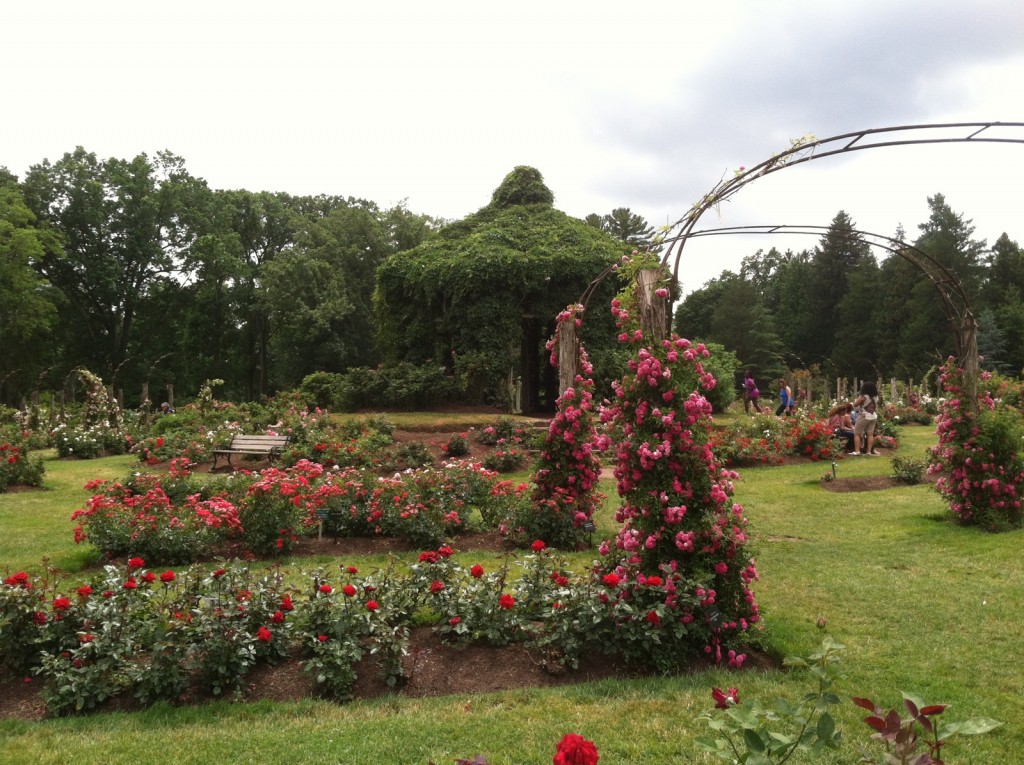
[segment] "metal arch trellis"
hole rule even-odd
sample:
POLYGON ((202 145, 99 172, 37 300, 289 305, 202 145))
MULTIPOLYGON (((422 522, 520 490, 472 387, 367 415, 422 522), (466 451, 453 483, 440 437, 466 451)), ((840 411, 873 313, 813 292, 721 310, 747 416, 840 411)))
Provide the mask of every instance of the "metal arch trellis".
MULTIPOLYGON (((882 248, 905 259, 926 275, 939 292, 943 310, 957 339, 957 355, 961 358, 970 357, 975 341, 977 323, 964 286, 957 273, 941 263, 928 253, 899 239, 858 229, 845 229, 832 233, 845 234, 850 240, 856 237, 870 245, 882 248)), ((830 230, 829 226, 782 224, 778 225, 755 225, 728 227, 719 227, 694 231, 689 234, 690 239, 708 236, 743 234, 757 235, 778 234, 797 234, 821 236, 830 230)))
POLYGON ((876 128, 846 133, 823 139, 807 136, 793 140, 790 148, 775 155, 753 167, 736 172, 734 176, 720 181, 713 189, 692 205, 689 211, 669 228, 663 242, 668 244, 661 259, 665 268, 674 259, 672 271, 673 277, 677 281, 682 250, 700 218, 710 209, 726 201, 746 185, 764 176, 798 164, 835 155, 875 148, 911 145, 950 143, 1013 143, 1024 144, 1024 122, 970 122, 927 124, 876 128), (914 133, 928 132, 926 137, 913 137, 914 133), (946 131, 942 136, 935 135, 934 131, 946 131), (1010 134, 995 134, 998 129, 1010 134))

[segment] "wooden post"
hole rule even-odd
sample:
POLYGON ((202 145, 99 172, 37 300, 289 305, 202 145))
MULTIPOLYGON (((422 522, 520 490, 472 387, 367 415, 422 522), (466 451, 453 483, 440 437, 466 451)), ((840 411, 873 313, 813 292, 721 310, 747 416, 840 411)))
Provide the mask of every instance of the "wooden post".
POLYGON ((171 408, 174 409, 174 388, 173 384, 169 383, 167 385, 167 401, 171 408))
POLYGON ((656 286, 665 274, 660 269, 643 269, 637 275, 636 292, 640 315, 639 319, 644 335, 652 346, 660 344, 667 336, 667 299, 655 296, 656 286))
POLYGON ((559 396, 563 395, 567 388, 575 386, 575 379, 578 374, 579 352, 575 321, 571 318, 559 323, 557 330, 558 358, 559 396))

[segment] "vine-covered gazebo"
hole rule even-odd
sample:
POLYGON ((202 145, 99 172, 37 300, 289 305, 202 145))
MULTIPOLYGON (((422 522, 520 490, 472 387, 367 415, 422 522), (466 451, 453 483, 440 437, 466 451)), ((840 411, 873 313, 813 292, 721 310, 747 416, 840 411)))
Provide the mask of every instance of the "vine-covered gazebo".
MULTIPOLYGON (((490 203, 465 219, 452 223, 414 249, 393 256, 378 269, 375 297, 382 345, 388 358, 441 365, 460 377, 471 400, 511 405, 518 396, 523 412, 552 410, 558 393, 557 372, 547 362, 546 342, 555 329, 554 319, 569 303, 575 303, 591 282, 629 251, 628 246, 575 218, 553 208, 554 198, 537 169, 520 165, 508 174, 493 194, 490 203)), ((614 324, 606 308, 617 286, 609 279, 590 303, 596 308, 585 324, 585 337, 599 378, 603 363, 613 376, 619 372, 611 358, 615 344, 614 324)))

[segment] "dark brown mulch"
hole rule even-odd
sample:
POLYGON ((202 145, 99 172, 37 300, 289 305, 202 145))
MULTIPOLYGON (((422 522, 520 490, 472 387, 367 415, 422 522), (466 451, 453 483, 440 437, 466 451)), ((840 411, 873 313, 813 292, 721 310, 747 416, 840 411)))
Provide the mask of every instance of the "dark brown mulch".
MULTIPOLYGON (((356 666, 358 678, 353 691, 355 699, 374 698, 393 691, 409 697, 480 694, 518 688, 555 687, 610 678, 640 677, 649 674, 630 668, 619 658, 594 651, 584 656, 578 669, 565 669, 554 660, 520 644, 498 647, 479 645, 462 646, 446 643, 427 626, 411 630, 408 654, 402 659, 407 679, 399 689, 389 688, 380 677, 372 657, 366 657, 356 666)), ((304 659, 294 651, 287 659, 273 666, 259 666, 248 675, 243 699, 248 702, 263 700, 286 702, 315 696, 313 676, 302 669, 304 659)), ((40 720, 45 716, 41 679, 0 674, 0 719, 40 720)), ((748 651, 745 668, 759 670, 779 667, 779 663, 763 652, 748 651)), ((132 697, 116 698, 104 707, 104 711, 137 711, 143 707, 132 697)), ((196 704, 212 700, 206 694, 192 693, 179 700, 183 704, 196 704)), ((695 662, 686 672, 698 672, 712 668, 708 661, 702 659, 695 662)))

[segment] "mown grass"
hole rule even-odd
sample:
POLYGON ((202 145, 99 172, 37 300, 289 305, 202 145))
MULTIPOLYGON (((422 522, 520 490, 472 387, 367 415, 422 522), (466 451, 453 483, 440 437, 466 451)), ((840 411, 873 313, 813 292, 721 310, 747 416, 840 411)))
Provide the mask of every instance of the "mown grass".
MULTIPOLYGON (((889 706, 899 703, 901 691, 913 692, 931 703, 950 703, 949 720, 986 715, 1007 724, 989 735, 953 740, 945 761, 981 765, 1019 761, 1022 748, 1024 671, 1019 644, 1019 616, 1024 606, 1024 578, 1020 561, 1021 532, 993 536, 952 525, 939 496, 927 485, 848 494, 825 491, 819 483, 827 462, 745 470, 736 485, 736 500, 745 505, 751 522, 751 537, 762 578, 755 588, 765 616, 764 648, 777 655, 810 653, 827 632, 844 645, 842 696, 869 696, 889 706)), ((493 765, 550 762, 555 744, 565 732, 577 732, 597 742, 603 763, 710 763, 696 748, 693 737, 707 732, 697 716, 711 705, 711 686, 738 686, 742 697, 795 699, 812 686, 806 674, 793 671, 714 671, 676 677, 607 681, 563 688, 429 699, 392 697, 340 706, 316 701, 245 705, 222 703, 196 708, 157 707, 141 714, 107 714, 77 719, 0 723, 0 762, 19 763, 287 763, 446 763, 483 752, 493 765)), ((67 517, 85 493, 78 488, 90 477, 127 472, 124 460, 88 462, 86 478, 82 463, 47 463, 49 492, 0 496, 2 566, 17 560, 37 564, 42 553, 73 566, 83 553, 73 549, 67 517), (25 553, 7 529, 16 517, 19 538, 32 549, 25 553)), ((855 762, 869 731, 860 720, 863 712, 847 701, 836 710, 845 743, 840 753, 813 762, 855 762)), ((887 458, 852 458, 837 463, 838 476, 888 475, 887 458)), ((927 428, 905 428, 901 452, 917 458, 935 436, 927 428)), ((613 499, 608 501, 597 524, 602 532, 612 527, 613 499)), ((594 555, 582 552, 576 559, 581 566, 594 555)), ((352 560, 364 568, 380 561, 352 560)))

